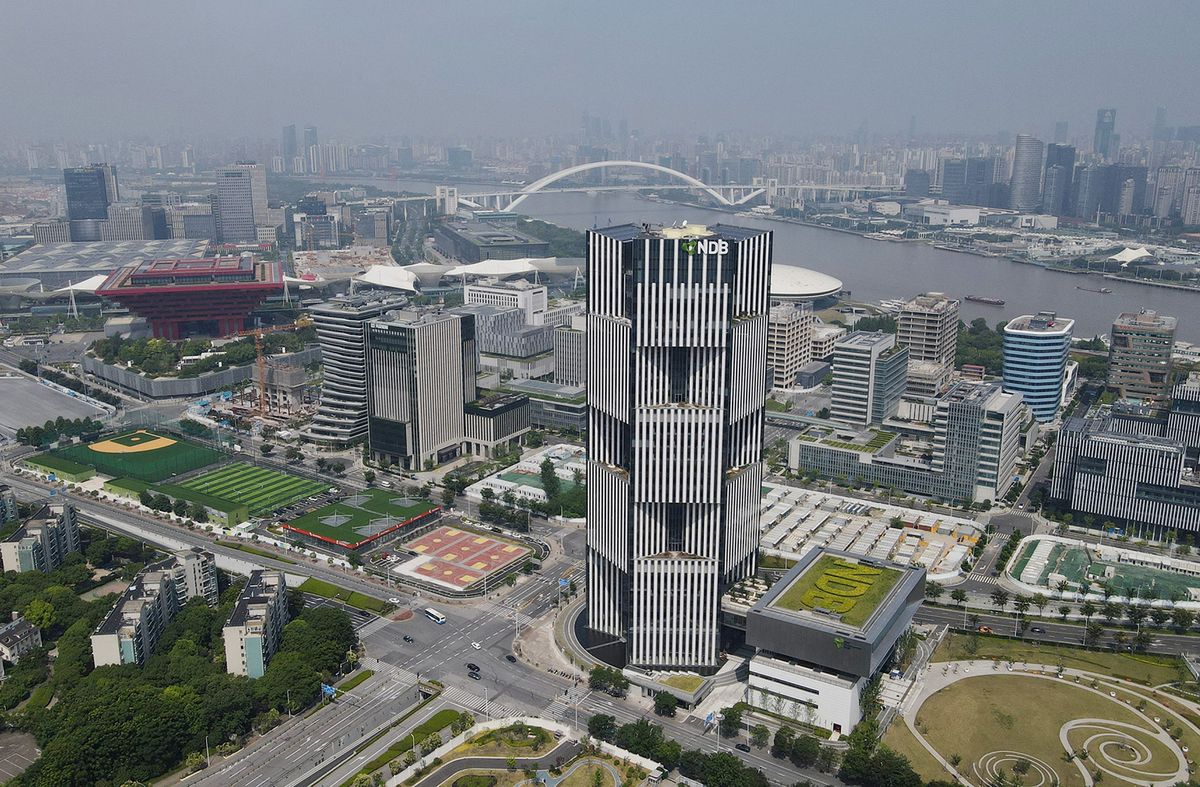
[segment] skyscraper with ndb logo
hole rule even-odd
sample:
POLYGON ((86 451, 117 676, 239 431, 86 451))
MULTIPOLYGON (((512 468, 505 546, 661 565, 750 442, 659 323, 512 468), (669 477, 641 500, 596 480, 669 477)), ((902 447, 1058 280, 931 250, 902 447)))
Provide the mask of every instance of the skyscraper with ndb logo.
POLYGON ((588 546, 589 628, 622 641, 628 662, 639 666, 709 670, 718 664, 721 595, 729 585, 754 573, 757 552, 764 406, 768 388, 767 339, 773 233, 725 225, 669 227, 626 225, 588 232, 588 546))

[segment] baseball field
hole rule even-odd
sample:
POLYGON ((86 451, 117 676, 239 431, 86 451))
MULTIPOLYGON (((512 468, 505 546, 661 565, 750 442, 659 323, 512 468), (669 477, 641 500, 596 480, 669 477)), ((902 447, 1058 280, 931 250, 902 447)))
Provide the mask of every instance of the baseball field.
POLYGON ((147 430, 136 430, 88 444, 75 445, 53 451, 52 455, 94 468, 98 472, 115 477, 130 477, 149 482, 157 482, 213 464, 223 456, 219 452, 181 439, 158 434, 147 430))

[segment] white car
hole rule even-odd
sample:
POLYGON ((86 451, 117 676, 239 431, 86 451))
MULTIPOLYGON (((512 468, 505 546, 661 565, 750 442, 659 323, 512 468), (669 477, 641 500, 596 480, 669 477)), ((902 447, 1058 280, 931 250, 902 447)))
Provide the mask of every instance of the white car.
POLYGON ((480 650, 482 645, 478 642, 471 642, 471 647, 476 650, 480 650))

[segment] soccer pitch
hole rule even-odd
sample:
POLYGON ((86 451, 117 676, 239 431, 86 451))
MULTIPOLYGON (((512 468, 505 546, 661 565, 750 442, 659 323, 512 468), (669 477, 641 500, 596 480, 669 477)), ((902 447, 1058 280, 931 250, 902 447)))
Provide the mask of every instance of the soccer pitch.
POLYGON ((115 477, 130 477, 149 482, 156 482, 213 464, 223 456, 219 452, 184 440, 157 434, 146 430, 138 430, 88 444, 75 445, 53 451, 52 455, 95 468, 98 472, 115 477))
POLYGON ((398 529, 413 519, 437 509, 436 505, 426 500, 405 497, 397 491, 371 488, 298 517, 285 524, 286 529, 301 532, 347 547, 355 547, 388 532, 398 529))
POLYGON ((216 498, 246 506, 252 516, 259 516, 287 506, 299 500, 321 493, 328 488, 325 484, 273 470, 241 463, 234 463, 182 482, 179 486, 216 498))

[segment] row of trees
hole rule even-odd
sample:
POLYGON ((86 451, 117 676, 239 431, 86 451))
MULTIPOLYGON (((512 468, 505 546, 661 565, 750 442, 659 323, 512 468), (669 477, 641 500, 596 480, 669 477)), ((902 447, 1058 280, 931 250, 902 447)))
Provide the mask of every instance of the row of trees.
POLYGON ((589 688, 594 691, 602 691, 614 696, 624 696, 630 686, 630 682, 619 669, 603 666, 596 666, 589 672, 589 688))
POLYGON ((99 434, 103 429, 103 422, 86 417, 69 419, 60 416, 53 420, 48 420, 40 426, 32 426, 19 429, 14 433, 19 444, 33 446, 40 446, 54 443, 63 437, 90 437, 99 434))
POLYGON ((618 726, 614 717, 606 714, 597 714, 589 719, 588 731, 593 738, 612 743, 635 754, 655 760, 668 769, 678 768, 684 776, 700 781, 709 787, 766 787, 768 780, 762 772, 744 764, 741 759, 730 753, 708 754, 698 750, 684 750, 678 742, 667 739, 661 726, 644 719, 618 726))
POLYGON ((187 517, 199 523, 204 523, 208 521, 208 511, 204 505, 195 501, 190 502, 181 498, 173 499, 165 494, 144 490, 139 493, 139 502, 144 506, 151 509, 167 513, 172 513, 179 517, 187 517))
MULTIPOLYGON (((114 406, 119 406, 123 403, 119 396, 87 385, 81 380, 49 367, 42 367, 40 371, 40 377, 73 391, 84 394, 98 400, 114 406)), ((31 360, 21 360, 18 367, 29 375, 39 375, 39 364, 31 360)))

